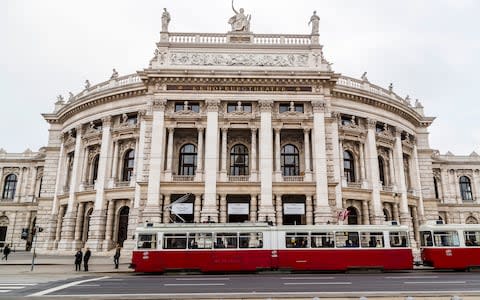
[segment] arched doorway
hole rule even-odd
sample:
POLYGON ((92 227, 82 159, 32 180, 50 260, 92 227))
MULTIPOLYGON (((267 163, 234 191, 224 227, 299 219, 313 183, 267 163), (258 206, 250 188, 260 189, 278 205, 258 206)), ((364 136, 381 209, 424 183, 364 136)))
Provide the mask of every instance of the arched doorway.
POLYGON ((128 223, 129 213, 129 208, 130 207, 124 206, 120 209, 119 214, 118 230, 117 239, 117 243, 119 243, 123 248, 123 243, 127 238, 128 223))
POLYGON ((348 225, 355 225, 359 224, 358 221, 358 212, 356 208, 352 206, 351 206, 347 208, 348 212, 348 225))
POLYGON ((0 247, 4 247, 5 243, 6 243, 7 229, 9 224, 9 220, 7 216, 1 216, 0 219, 0 247))

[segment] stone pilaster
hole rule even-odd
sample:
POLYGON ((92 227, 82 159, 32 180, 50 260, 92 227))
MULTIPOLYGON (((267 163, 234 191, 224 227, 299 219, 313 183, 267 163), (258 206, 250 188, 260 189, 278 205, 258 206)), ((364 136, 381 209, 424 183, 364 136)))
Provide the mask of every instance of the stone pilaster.
POLYGON ((226 194, 220 194, 220 223, 226 223, 227 221, 228 216, 227 215, 227 207, 226 194))
POLYGON ((395 136, 394 154, 393 157, 395 162, 395 166, 397 182, 397 190, 400 195, 400 220, 401 224, 406 225, 412 226, 411 218, 408 207, 408 202, 406 186, 404 169, 403 160, 403 154, 401 136, 401 132, 397 129, 395 136))
POLYGON ((274 220, 275 216, 275 210, 273 205, 272 192, 272 185, 273 163, 272 159, 273 155, 273 151, 272 147, 273 143, 272 128, 272 113, 273 101, 264 100, 259 102, 260 110, 260 119, 261 121, 259 135, 259 139, 261 142, 259 151, 260 153, 260 161, 259 165, 261 188, 261 194, 258 217, 258 221, 274 220))
POLYGON ((371 119, 367 120, 367 124, 368 122, 366 149, 367 155, 366 160, 368 163, 368 177, 370 185, 372 192, 372 207, 373 215, 371 218, 375 224, 383 224, 384 219, 380 194, 381 185, 379 177, 379 171, 378 156, 375 135, 376 121, 371 119))
POLYGON ((172 174, 173 154, 173 146, 174 132, 174 128, 169 126, 168 131, 168 136, 167 153, 167 157, 166 161, 167 163, 165 174, 165 180, 168 181, 172 181, 172 174))
POLYGON ((257 174, 258 176, 257 165, 257 128, 251 128, 251 162, 250 181, 256 182, 258 179, 257 174))
POLYGON ((220 181, 227 181, 227 146, 228 132, 228 128, 225 127, 221 129, 221 142, 222 140, 221 149, 221 164, 220 177, 220 181))
POLYGON ((250 222, 257 222, 257 195, 255 194, 251 194, 250 199, 250 222))
POLYGON ((203 167, 204 163, 203 154, 204 142, 203 138, 204 132, 204 128, 202 127, 198 127, 198 136, 197 141, 198 145, 197 150, 197 165, 196 172, 195 181, 203 181, 203 167))

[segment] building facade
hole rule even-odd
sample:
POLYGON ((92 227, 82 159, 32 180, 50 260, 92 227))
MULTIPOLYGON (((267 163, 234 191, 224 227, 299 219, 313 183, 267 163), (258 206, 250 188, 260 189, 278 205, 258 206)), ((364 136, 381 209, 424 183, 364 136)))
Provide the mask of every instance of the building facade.
POLYGON ((93 85, 87 81, 82 92, 65 100, 60 95, 52 113, 42 114, 50 126, 48 144, 35 153, 28 150, 20 155, 0 151, 0 243, 9 243, 19 249, 31 246, 33 228, 37 225, 45 229, 37 234, 37 247, 44 251, 68 251, 86 245, 97 251, 109 251, 117 243, 132 249, 134 228, 145 222, 272 222, 276 224, 320 224, 345 222, 351 224, 378 224, 392 220, 411 226, 413 242, 417 237, 419 223, 440 218, 449 223, 477 223, 480 218, 480 157, 474 153, 467 157, 440 154, 429 146, 428 128, 435 118, 425 116, 421 104, 396 95, 392 86, 383 88, 369 82, 365 74, 359 79, 348 77, 334 71, 323 54, 318 31, 318 16, 311 16, 312 34, 256 34, 250 31, 250 18, 241 12, 229 19, 232 29, 229 33, 174 33, 167 31, 171 16, 164 10, 160 39, 148 67, 131 75, 119 76, 115 70, 108 81, 93 85))

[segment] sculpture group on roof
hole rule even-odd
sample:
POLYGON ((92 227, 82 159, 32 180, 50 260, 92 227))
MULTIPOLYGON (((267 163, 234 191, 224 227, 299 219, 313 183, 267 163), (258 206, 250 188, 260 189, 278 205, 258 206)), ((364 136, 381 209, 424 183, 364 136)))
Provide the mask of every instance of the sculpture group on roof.
POLYGON ((230 18, 228 22, 231 26, 233 32, 249 32, 250 30, 250 25, 251 15, 245 15, 244 13, 244 9, 240 8, 238 12, 235 8, 234 9, 233 0, 232 1, 232 8, 235 14, 235 15, 230 18))

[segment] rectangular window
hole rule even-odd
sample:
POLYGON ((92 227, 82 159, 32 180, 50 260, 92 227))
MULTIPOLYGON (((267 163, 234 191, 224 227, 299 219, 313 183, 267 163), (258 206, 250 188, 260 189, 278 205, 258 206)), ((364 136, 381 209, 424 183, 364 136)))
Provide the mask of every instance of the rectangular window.
POLYGON ((303 104, 295 104, 294 106, 295 112, 304 113, 304 108, 303 104))
POLYGON ((156 235, 154 234, 139 234, 138 239, 138 243, 137 248, 140 249, 154 249, 157 247, 156 242, 156 235))
POLYGON ((187 235, 185 234, 165 234, 163 240, 163 248, 166 249, 184 249, 186 248, 187 240, 187 235))
POLYGON ((234 103, 228 103, 227 108, 227 112, 230 113, 235 112, 237 107, 238 106, 234 103))
POLYGON ((240 233, 239 240, 239 248, 263 248, 263 234, 260 232, 256 233, 240 233))
POLYGON ((409 246, 408 239, 408 233, 406 232, 390 232, 389 237, 390 235, 390 246, 393 247, 407 247, 409 246))
POLYGON ((188 244, 190 249, 211 249, 213 244, 212 233, 190 233, 188 239, 188 244))
POLYGON ((238 242, 238 238, 237 233, 216 233, 215 238, 214 248, 237 248, 238 242))
POLYGON ((443 247, 460 246, 458 234, 456 231, 449 231, 445 232, 434 232, 434 245, 438 247, 443 247))
POLYGON ((364 248, 381 248, 385 247, 384 243, 383 234, 382 232, 362 232, 361 235, 361 247, 364 248))
POLYGON ((433 246, 433 244, 432 235, 430 231, 422 231, 420 232, 421 240, 421 246, 426 247, 433 246))
POLYGON ((279 104, 279 113, 281 113, 289 111, 289 109, 290 105, 288 104, 279 104))
POLYGON ((358 232, 337 232, 335 233, 335 237, 336 247, 339 248, 358 248, 359 246, 359 236, 358 232))
POLYGON ((308 233, 288 233, 287 231, 285 240, 286 248, 308 248, 308 241, 309 237, 308 233))
POLYGON ((333 248, 335 247, 334 238, 334 233, 332 232, 324 232, 318 233, 312 232, 311 235, 311 248, 333 248))
POLYGON ((175 103, 175 112, 182 111, 184 108, 184 104, 179 102, 177 103, 175 103))
POLYGON ((352 118, 353 117, 346 116, 342 116, 341 119, 341 124, 345 126, 346 125, 353 125, 352 118))
POLYGON ((237 104, 239 103, 228 103, 227 106, 227 113, 231 113, 237 111, 249 113, 253 112, 252 111, 252 107, 251 103, 240 103, 240 105, 237 104))
POLYGON ((466 231, 464 234, 465 241, 465 245, 469 247, 476 246, 480 246, 480 231, 466 231))
POLYGON ((190 106, 190 110, 192 110, 194 112, 199 113, 200 111, 200 107, 198 103, 193 103, 189 104, 190 106))

